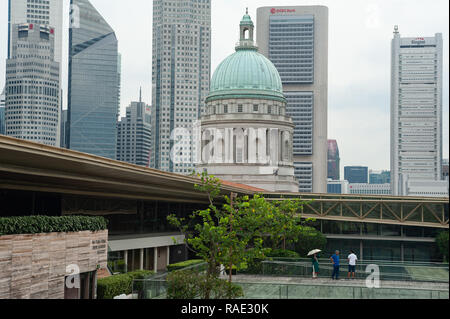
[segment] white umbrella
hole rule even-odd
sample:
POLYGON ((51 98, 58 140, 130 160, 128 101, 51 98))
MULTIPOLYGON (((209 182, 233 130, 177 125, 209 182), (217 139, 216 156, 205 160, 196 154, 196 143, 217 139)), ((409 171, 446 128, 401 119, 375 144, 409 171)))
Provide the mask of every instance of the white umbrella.
POLYGON ((321 252, 321 250, 319 249, 313 249, 315 250, 311 250, 307 255, 308 256, 310 256, 317 253, 321 252))

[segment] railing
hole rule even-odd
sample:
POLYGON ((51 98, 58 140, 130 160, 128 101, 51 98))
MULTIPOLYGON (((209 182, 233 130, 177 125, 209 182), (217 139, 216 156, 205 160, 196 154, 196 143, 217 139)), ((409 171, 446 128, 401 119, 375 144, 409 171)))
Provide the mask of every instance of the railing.
MULTIPOLYGON (((250 299, 449 299, 449 289, 430 289, 408 288, 370 288, 358 286, 341 286, 326 284, 315 285, 309 284, 266 283, 257 282, 233 282, 243 288, 244 296, 241 298, 250 299)), ((138 280, 133 286, 133 293, 135 298, 144 299, 165 299, 167 291, 167 282, 164 280, 138 280)))
MULTIPOLYGON (((379 270, 379 280, 427 282, 449 283, 449 268, 448 264, 429 263, 409 263, 395 262, 389 263, 377 261, 365 261, 363 262, 358 262, 355 268, 355 277, 359 279, 365 279, 373 271, 366 267, 372 265, 376 265, 379 270)), ((312 277, 312 265, 311 261, 300 260, 288 261, 284 260, 262 261, 262 276, 278 276, 301 277, 308 278, 312 277)), ((319 277, 330 278, 332 274, 333 268, 329 260, 319 260, 319 277)), ((343 278, 347 277, 348 271, 348 262, 340 264, 339 278, 343 278)))
MULTIPOLYGON (((379 298, 396 299, 448 299, 449 265, 441 263, 421 263, 370 261, 359 262, 356 268, 356 279, 365 279, 369 275, 365 271, 368 264, 377 264, 380 271, 380 281, 395 281, 390 288, 384 287, 371 289, 361 284, 361 280, 356 284, 352 281, 342 281, 338 284, 329 284, 326 280, 316 284, 310 283, 301 278, 312 278, 312 267, 310 259, 304 258, 275 258, 278 260, 265 261, 261 262, 262 270, 254 276, 249 276, 246 283, 241 275, 245 272, 238 272, 233 282, 243 288, 244 298, 257 299, 261 298, 268 299, 312 299, 316 298, 325 299, 375 299, 379 298), (304 282, 292 283, 284 283, 274 277, 287 277, 292 279, 296 278, 304 282), (396 281, 404 282, 401 284, 395 285, 396 281)), ((133 281, 133 297, 140 299, 165 299, 167 291, 166 273, 156 274, 150 278, 133 281)), ((332 267, 328 259, 319 259, 320 267, 319 278, 331 277, 332 267)), ((205 271, 207 263, 202 263, 175 271, 192 270, 205 271)), ((347 264, 342 264, 339 275, 343 278, 347 276, 347 264)))

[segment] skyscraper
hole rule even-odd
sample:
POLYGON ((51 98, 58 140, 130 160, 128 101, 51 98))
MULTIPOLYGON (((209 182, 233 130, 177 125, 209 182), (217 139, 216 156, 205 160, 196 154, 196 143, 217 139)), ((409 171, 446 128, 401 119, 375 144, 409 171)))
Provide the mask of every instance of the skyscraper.
POLYGON ((143 102, 141 94, 140 95, 139 102, 133 102, 126 108, 126 117, 122 117, 118 124, 117 155, 117 160, 148 167, 150 163, 151 135, 151 110, 150 106, 143 102))
POLYGON ((369 183, 372 184, 390 184, 390 171, 379 171, 381 172, 370 170, 369 173, 369 183))
MULTIPOLYGON (((63 23, 63 0, 8 0, 8 39, 7 58, 10 58, 13 50, 13 25, 18 24, 38 24, 42 26, 49 27, 53 30, 53 35, 54 47, 52 55, 52 60, 60 64, 59 77, 58 81, 59 89, 61 89, 62 77, 61 73, 62 53, 63 23)), ((57 139, 57 145, 59 145, 60 141, 59 131, 58 130, 57 139)), ((60 99, 59 109, 61 109, 62 103, 62 99, 60 99)), ((58 113, 58 126, 60 121, 60 113, 58 113)), ((50 61, 50 56, 48 58, 50 61)))
POLYGON ((287 100, 287 115, 291 116, 295 125, 293 145, 295 174, 299 182, 299 192, 327 193, 327 101, 328 79, 328 8, 323 6, 275 6, 257 8, 257 42, 260 48, 260 52, 270 59, 279 71, 283 85, 283 90, 287 100))
POLYGON ((69 29, 69 70, 68 93, 68 124, 67 148, 109 158, 116 159, 117 139, 117 124, 119 105, 119 72, 118 43, 114 31, 88 0, 71 0, 71 4, 77 7, 79 14, 79 23, 69 29))
POLYGON ((336 140, 328 140, 328 174, 327 178, 330 179, 335 180, 339 180, 340 178, 340 162, 339 149, 336 140))
POLYGON ((345 166, 344 169, 344 179, 348 181, 350 183, 368 183, 368 167, 358 166, 345 166))
POLYGON ((4 135, 5 133, 5 104, 6 102, 5 91, 4 88, 2 92, 0 95, 0 134, 4 135))
POLYGON ((443 51, 442 34, 438 33, 433 37, 401 37, 396 25, 392 42, 391 72, 391 181, 392 195, 401 195, 404 189, 405 181, 437 181, 441 180, 442 158, 442 85, 443 51))
POLYGON ((5 111, 5 123, 6 135, 49 145, 59 147, 59 136, 60 130, 59 126, 60 92, 59 88, 60 64, 54 60, 54 29, 45 25, 26 23, 24 24, 16 24, 11 26, 11 52, 6 64, 5 111))
POLYGON ((153 5, 152 94, 152 147, 151 166, 162 170, 189 174, 193 168, 193 160, 191 156, 194 150, 190 132, 194 122, 199 120, 204 109, 205 99, 209 91, 211 60, 211 0, 154 0, 153 5), (175 164, 171 159, 170 153, 174 145, 180 141, 174 139, 182 135, 184 148, 184 158, 175 164), (175 134, 175 128, 185 128, 184 134, 175 134))

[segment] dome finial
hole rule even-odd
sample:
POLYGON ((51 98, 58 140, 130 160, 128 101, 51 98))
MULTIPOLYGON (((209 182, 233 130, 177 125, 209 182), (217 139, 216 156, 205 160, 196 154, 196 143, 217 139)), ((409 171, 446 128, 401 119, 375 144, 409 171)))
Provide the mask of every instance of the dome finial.
POLYGON ((246 7, 246 13, 248 16, 248 7, 246 7))

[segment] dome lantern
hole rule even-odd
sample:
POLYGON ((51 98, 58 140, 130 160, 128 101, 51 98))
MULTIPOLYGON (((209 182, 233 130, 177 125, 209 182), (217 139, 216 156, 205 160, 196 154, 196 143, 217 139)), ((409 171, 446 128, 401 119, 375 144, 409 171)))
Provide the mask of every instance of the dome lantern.
POLYGON ((246 13, 243 17, 240 23, 240 40, 237 46, 236 45, 236 50, 241 49, 250 49, 257 50, 257 48, 254 42, 254 26, 253 22, 248 14, 248 9, 247 7, 246 12, 246 13))

